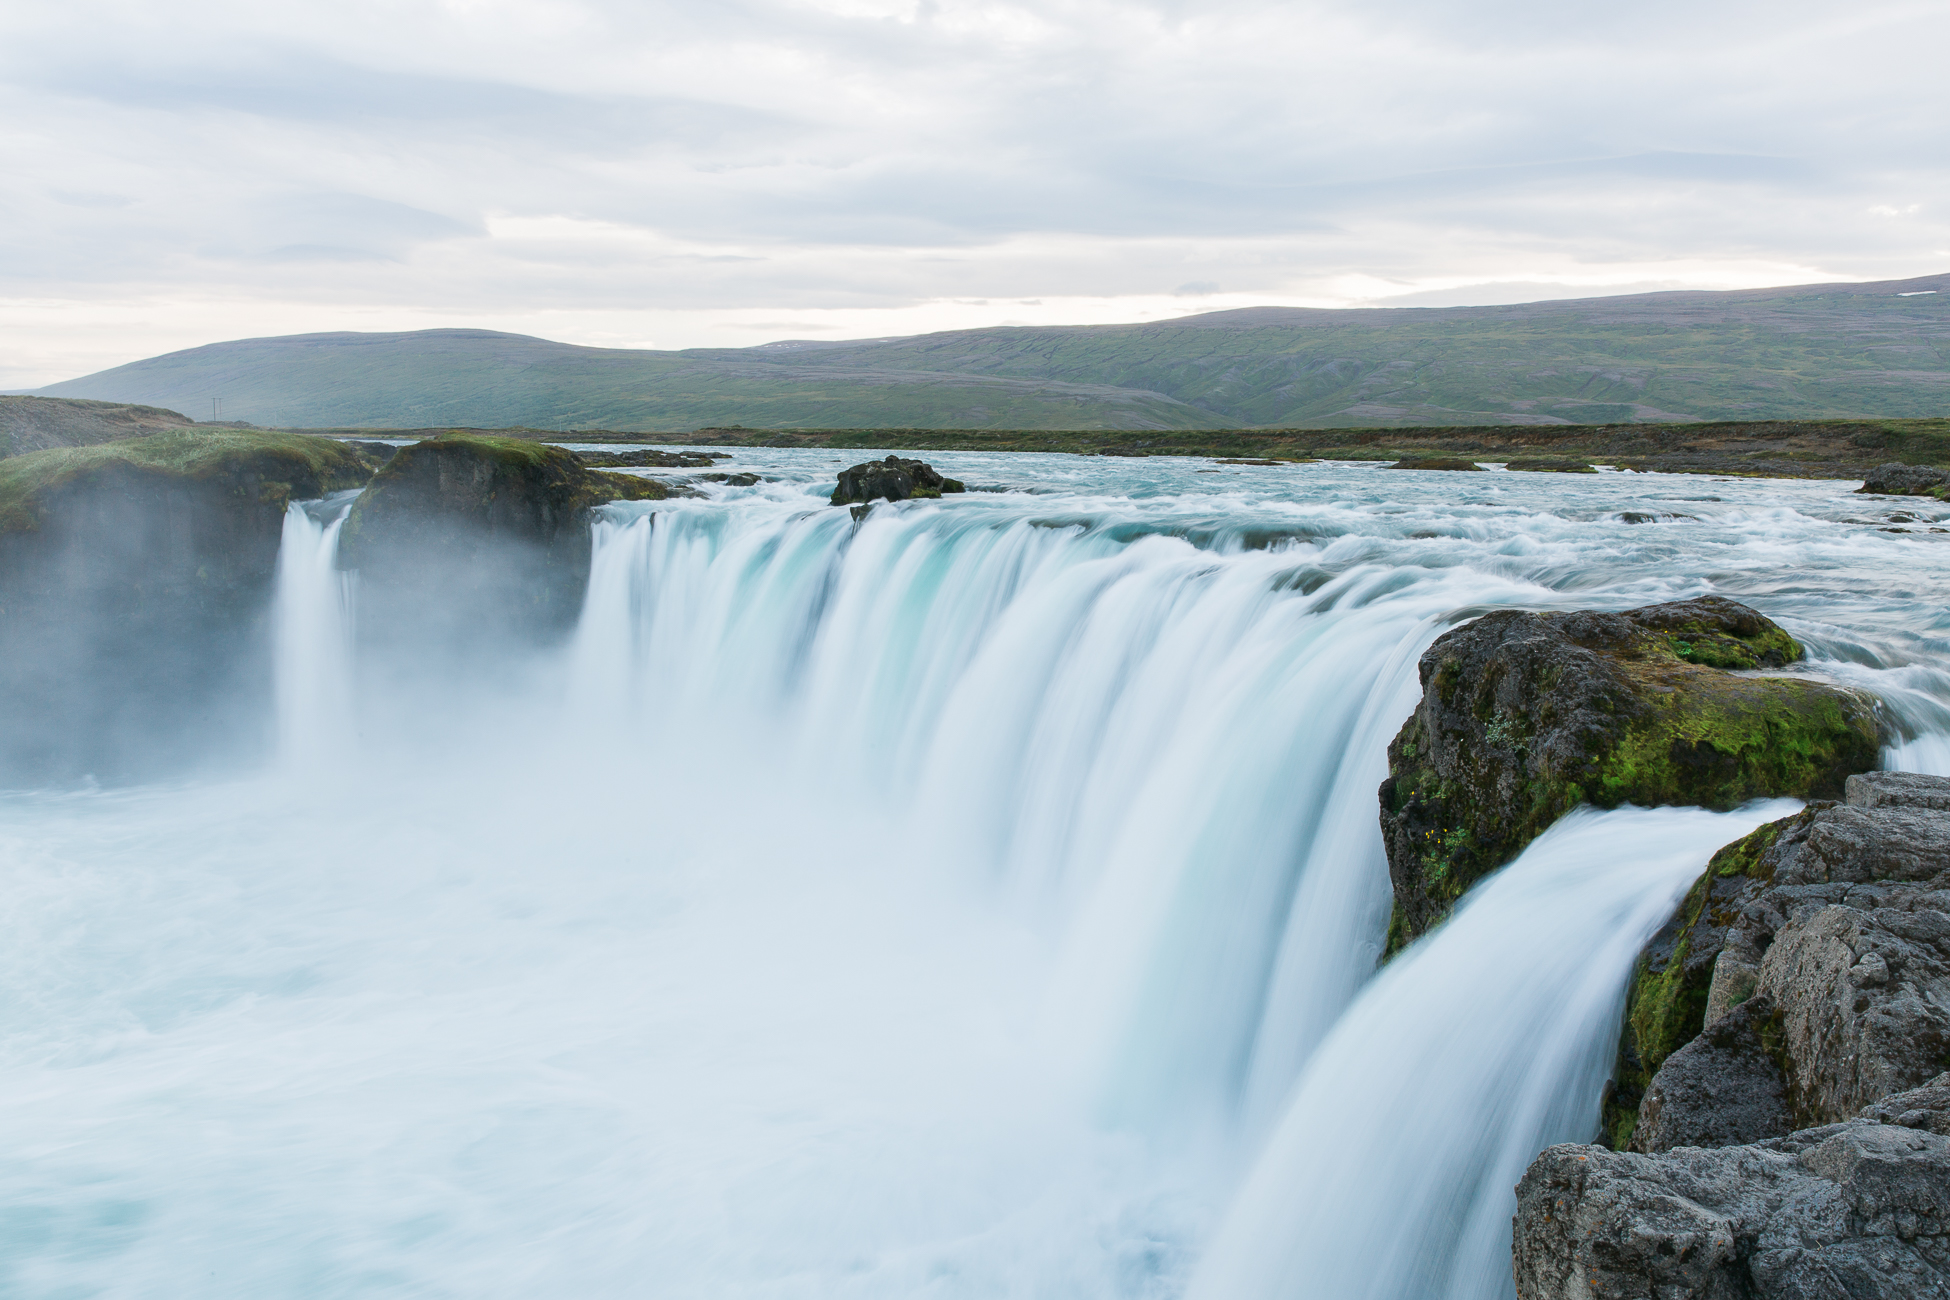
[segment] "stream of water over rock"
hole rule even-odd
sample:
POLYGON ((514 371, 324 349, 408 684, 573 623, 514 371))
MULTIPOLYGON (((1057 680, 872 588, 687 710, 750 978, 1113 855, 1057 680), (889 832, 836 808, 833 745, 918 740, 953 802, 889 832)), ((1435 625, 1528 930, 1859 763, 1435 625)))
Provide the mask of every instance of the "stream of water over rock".
POLYGON ((1809 645, 1808 670, 1879 692, 1896 727, 1888 765, 1950 772, 1950 538, 1838 485, 1650 476, 1408 473, 1367 466, 1216 467, 1195 461, 939 454, 933 463, 983 492, 852 515, 819 499, 847 454, 750 449, 736 463, 770 479, 703 499, 607 506, 598 521, 588 602, 570 645, 487 679, 442 680, 438 665, 361 664, 352 650, 357 590, 333 570, 334 506, 293 507, 280 562, 278 755, 260 774, 137 789, 16 791, 0 797, 2 912, 0 1290, 27 1296, 1366 1297, 1507 1296, 1510 1186, 1538 1145, 1592 1133, 1630 960, 1713 850, 1782 807, 1579 814, 1480 889, 1453 922, 1375 976, 1390 901, 1374 805, 1388 741, 1417 700, 1416 657, 1440 632, 1490 608, 1622 608, 1712 591, 1750 601, 1809 645))

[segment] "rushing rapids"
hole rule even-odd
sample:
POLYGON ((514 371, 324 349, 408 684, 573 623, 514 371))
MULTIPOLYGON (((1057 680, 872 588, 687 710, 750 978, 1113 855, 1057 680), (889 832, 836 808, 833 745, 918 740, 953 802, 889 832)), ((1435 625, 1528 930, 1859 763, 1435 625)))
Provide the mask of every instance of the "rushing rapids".
POLYGON ((1579 813, 1478 890, 1452 922, 1375 976, 1390 901, 1374 805, 1388 741, 1417 698, 1416 657, 1442 630, 1489 608, 1625 607, 1715 589, 1764 608, 1811 648, 1809 669, 1880 693, 1895 724, 1890 766, 1950 771, 1950 564, 1938 538, 1884 532, 1836 485, 1592 476, 1421 474, 1309 465, 1197 477, 1197 464, 964 455, 937 462, 972 485, 1027 488, 851 514, 821 507, 829 456, 756 451, 739 458, 775 480, 697 500, 610 505, 598 523, 587 604, 570 645, 517 673, 423 690, 351 652, 358 591, 331 563, 342 500, 290 511, 275 616, 279 761, 259 777, 152 789, 15 792, 0 807, 6 879, 8 1167, 0 1176, 1 1269, 21 1295, 431 1296, 1505 1296, 1511 1186, 1539 1146, 1593 1132, 1629 962, 1713 849, 1779 809, 1579 813))

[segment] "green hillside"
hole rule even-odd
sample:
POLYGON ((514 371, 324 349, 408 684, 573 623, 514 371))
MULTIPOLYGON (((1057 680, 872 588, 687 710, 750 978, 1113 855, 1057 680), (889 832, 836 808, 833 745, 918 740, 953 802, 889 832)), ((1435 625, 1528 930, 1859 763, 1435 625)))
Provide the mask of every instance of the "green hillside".
POLYGON ((1247 427, 1299 428, 1937 417, 1950 413, 1950 274, 1905 281, 1713 293, 1671 293, 1481 308, 1347 310, 1247 309, 1142 325, 971 330, 861 343, 788 342, 747 349, 664 352, 587 348, 489 331, 438 330, 404 334, 319 334, 221 343, 137 362, 39 390, 40 394, 203 410, 218 398, 227 417, 280 427, 522 426, 557 429, 679 430, 734 424, 763 429, 930 428, 1045 430, 1198 430, 1247 427))

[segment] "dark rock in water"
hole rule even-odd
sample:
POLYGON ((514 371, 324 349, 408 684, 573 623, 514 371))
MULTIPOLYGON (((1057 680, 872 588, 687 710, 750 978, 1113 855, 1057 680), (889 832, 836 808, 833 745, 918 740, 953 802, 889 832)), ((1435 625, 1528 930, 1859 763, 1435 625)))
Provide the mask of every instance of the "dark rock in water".
POLYGON ((1877 467, 1867 475, 1863 487, 1856 490, 1860 493, 1890 495, 1925 495, 1943 497, 1950 489, 1950 471, 1927 466, 1920 466, 1891 462, 1877 467))
MULTIPOLYGON (((1744 1105, 1732 1084, 1675 1093, 1662 1082, 1697 1034, 1711 1035, 1754 997, 1771 1007, 1760 1032, 1786 1083, 1791 1127, 1830 1123, 1937 1074, 1950 1059, 1950 816, 1950 779, 1889 771, 1848 777, 1845 804, 1818 803, 1720 850, 1675 917, 1642 955, 1630 990, 1614 1095, 1608 1100, 1606 1126, 1615 1146, 1630 1136, 1634 1089, 1651 1073, 1650 1090, 1663 1093, 1664 1124, 1691 1132, 1722 1131, 1743 1121, 1710 1112, 1744 1105)), ((1703 1067, 1695 1060, 1683 1068, 1692 1076, 1703 1067)), ((1630 1137, 1639 1150, 1655 1139, 1630 1137)))
POLYGON ((1856 1120, 1751 1145, 1640 1155, 1576 1145, 1553 1146, 1536 1157, 1517 1188, 1517 1211, 1513 1224, 1513 1272, 1518 1300, 1914 1300, 1950 1298, 1950 1139, 1927 1130, 1856 1120))
POLYGON ((588 469, 571 451, 535 441, 445 434, 399 450, 354 503, 340 537, 339 566, 360 572, 359 634, 362 642, 392 654, 476 657, 545 644, 566 634, 580 609, 589 567, 589 509, 609 500, 664 499, 671 489, 653 479, 588 469))
POLYGON ((1631 1149, 1654 1154, 1678 1147, 1722 1147, 1755 1142, 1789 1133, 1794 1127, 1785 1075, 1768 1046, 1771 1037, 1778 1051, 1779 1022, 1773 1001, 1763 996, 1746 1000, 1664 1061, 1646 1091, 1631 1140, 1631 1149))
POLYGON ((1456 457, 1427 456, 1404 458, 1393 463, 1392 469, 1447 471, 1482 471, 1482 466, 1471 460, 1456 457))
POLYGON ((705 473, 696 477, 703 481, 722 483, 728 486, 745 487, 754 486, 761 481, 760 476, 751 472, 728 473, 705 473))
POLYGON ((162 431, 141 438, 32 453, 0 461, 0 784, 45 784, 92 774, 103 780, 136 779, 181 769, 202 759, 249 752, 262 742, 270 685, 266 619, 286 504, 361 485, 372 471, 353 449, 324 437, 226 430, 162 431))
POLYGON ((868 461, 841 471, 830 504, 839 505, 883 499, 896 501, 913 498, 937 498, 946 493, 958 493, 967 490, 960 481, 943 477, 930 466, 919 460, 889 455, 881 461, 868 461))
POLYGON ((1872 768, 1878 757, 1878 729, 1871 702, 1843 689, 1804 679, 1735 676, 1722 670, 1776 667, 1801 657, 1801 647, 1764 616, 1731 600, 1710 597, 1620 613, 1493 613, 1440 638, 1419 661, 1424 699, 1389 747, 1390 776, 1380 788, 1381 818, 1396 901, 1390 950, 1427 931, 1478 878, 1509 860, 1560 815, 1582 802, 1598 806, 1691 804, 1725 809, 1761 795, 1838 796, 1847 775, 1872 768))

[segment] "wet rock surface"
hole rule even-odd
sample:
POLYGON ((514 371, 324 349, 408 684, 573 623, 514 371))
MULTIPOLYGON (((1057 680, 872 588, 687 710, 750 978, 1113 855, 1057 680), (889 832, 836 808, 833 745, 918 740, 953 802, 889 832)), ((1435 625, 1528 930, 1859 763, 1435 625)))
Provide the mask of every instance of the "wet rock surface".
POLYGON ((630 468, 709 468, 718 459, 729 458, 729 453, 679 453, 649 449, 620 452, 578 451, 572 453, 585 464, 602 469, 630 468))
POLYGON ((38 785, 92 775, 103 781, 138 779, 210 756, 247 752, 260 744, 270 685, 267 619, 286 504, 362 485, 372 470, 355 450, 327 439, 271 432, 163 430, 136 439, 35 452, 0 461, 0 783, 38 785))
POLYGON ((1924 466, 1890 462, 1878 466, 1867 474, 1861 493, 1887 495, 1923 495, 1940 496, 1950 489, 1950 471, 1924 466))
POLYGON ((1845 803, 1821 803, 1763 829, 1718 853, 1678 914, 1642 957, 1630 994, 1614 1095, 1608 1100, 1607 1127, 1614 1144, 1651 1152, 1675 1145, 1717 1145, 1754 1132, 1749 1108, 1762 1070, 1749 1049, 1758 1041, 1784 1082, 1788 1110, 1777 1131, 1839 1121, 1950 1066, 1950 812, 1950 779, 1876 771, 1848 778, 1845 803), (1752 1019, 1739 1060, 1710 1046, 1752 1019), (1631 1085, 1649 1072, 1645 1105, 1633 1130, 1631 1085))
POLYGON ((1517 1189, 1518 1207, 1513 1226, 1513 1273, 1519 1300, 1908 1300, 1950 1296, 1950 1139, 1929 1130, 1860 1119, 1754 1144, 1715 1149, 1689 1148, 1653 1157, 1572 1144, 1549 1148, 1533 1162, 1517 1189))
POLYGON ((1419 661, 1423 700, 1389 747, 1389 778, 1380 786, 1381 820, 1396 904, 1389 940, 1392 950, 1429 929, 1480 876, 1507 862, 1562 813, 1585 801, 1597 806, 1689 804, 1726 809, 1757 796, 1839 797, 1846 777, 1874 766, 1879 732, 1870 700, 1811 679, 1734 674, 1734 670, 1774 669, 1801 658, 1801 648, 1773 622, 1738 602, 1712 597, 1616 613, 1492 613, 1438 639, 1419 661))
POLYGON ((840 472, 830 503, 835 506, 883 499, 894 501, 916 498, 937 498, 946 493, 958 493, 967 490, 960 481, 943 477, 929 465, 919 460, 889 455, 882 460, 860 463, 840 472))

